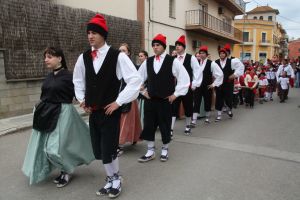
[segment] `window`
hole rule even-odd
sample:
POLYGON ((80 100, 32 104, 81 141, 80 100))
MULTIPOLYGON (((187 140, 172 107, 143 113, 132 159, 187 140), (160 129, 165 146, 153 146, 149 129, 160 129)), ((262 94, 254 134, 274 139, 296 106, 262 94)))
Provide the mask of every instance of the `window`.
POLYGON ((259 20, 263 20, 263 16, 261 16, 260 15, 259 20))
POLYGON ((257 16, 254 16, 253 19, 256 20, 257 20, 257 16))
POLYGON ((247 60, 251 60, 251 53, 245 53, 241 52, 240 55, 240 59, 244 61, 247 60))
POLYGON ((175 18, 175 0, 169 0, 169 17, 171 18, 175 18))
POLYGON ((249 42, 249 32, 243 32, 243 41, 245 42, 249 42))
POLYGON ((267 58, 267 53, 259 53, 259 60, 261 63, 265 63, 265 62, 267 58))
POLYGON ((273 21, 273 20, 272 16, 268 16, 268 21, 273 21))
POLYGON ((268 42, 266 40, 266 33, 262 33, 262 38, 261 42, 264 43, 268 42))

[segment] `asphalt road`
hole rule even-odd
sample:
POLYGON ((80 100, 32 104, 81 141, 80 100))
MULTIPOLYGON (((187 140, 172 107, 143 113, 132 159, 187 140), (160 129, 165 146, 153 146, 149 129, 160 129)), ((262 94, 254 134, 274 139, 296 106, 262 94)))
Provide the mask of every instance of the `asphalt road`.
MULTIPOLYGON (((287 103, 280 104, 278 99, 261 105, 256 104, 255 109, 247 109, 243 106, 234 111, 234 119, 229 119, 225 116, 222 122, 205 125, 201 120, 190 136, 183 136, 184 124, 184 119, 176 123, 174 139, 170 146, 170 158, 168 162, 162 163, 157 159, 148 163, 142 164, 137 162, 137 158, 144 154, 146 146, 143 142, 133 146, 128 146, 120 159, 121 172, 125 180, 122 195, 117 199, 140 200, 264 200, 300 200, 300 120, 300 89, 292 89, 287 103)), ((27 177, 22 174, 21 168, 31 130, 21 132, 0 137, 0 200, 86 200, 107 199, 107 197, 97 197, 94 192, 103 185, 105 176, 104 170, 99 161, 94 161, 91 165, 78 167, 75 172, 71 183, 65 188, 57 189, 51 180, 59 173, 55 171, 49 179, 37 185, 29 186, 27 177)), ((161 142, 158 136, 156 143, 158 158, 161 142)))

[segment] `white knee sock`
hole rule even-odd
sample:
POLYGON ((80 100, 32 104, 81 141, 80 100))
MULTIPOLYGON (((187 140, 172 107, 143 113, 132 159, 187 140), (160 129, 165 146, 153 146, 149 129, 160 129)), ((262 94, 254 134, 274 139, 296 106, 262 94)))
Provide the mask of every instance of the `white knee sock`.
POLYGON ((104 166, 107 176, 111 176, 110 177, 114 175, 114 171, 112 163, 108 163, 110 164, 104 164, 104 166))
POLYGON ((186 126, 190 126, 191 122, 191 117, 186 117, 186 126))
POLYGON ((116 159, 112 161, 112 165, 114 174, 118 174, 119 172, 119 161, 118 156, 116 159))
MULTIPOLYGON (((111 163, 107 164, 104 164, 104 166, 107 176, 112 177, 113 177, 114 173, 113 164, 111 163)), ((103 187, 106 189, 111 188, 112 186, 112 182, 108 181, 107 181, 105 186, 103 187)))
POLYGON ((193 113, 192 122, 195 123, 197 122, 198 113, 193 113))
POLYGON ((176 119, 176 117, 172 117, 172 119, 171 130, 175 129, 174 128, 175 123, 176 119))
POLYGON ((161 155, 166 156, 168 153, 168 148, 169 144, 163 144, 163 146, 162 150, 161 155))
POLYGON ((220 116, 222 115, 222 111, 217 111, 217 115, 220 116))
POLYGON ((147 141, 147 145, 148 149, 146 155, 145 156, 147 157, 152 156, 155 152, 154 145, 154 141, 147 141))

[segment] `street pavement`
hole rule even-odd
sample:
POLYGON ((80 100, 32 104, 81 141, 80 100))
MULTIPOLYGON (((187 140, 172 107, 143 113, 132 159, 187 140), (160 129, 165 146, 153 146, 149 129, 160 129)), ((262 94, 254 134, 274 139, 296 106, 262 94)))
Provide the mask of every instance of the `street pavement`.
MULTIPOLYGON (((134 146, 129 145, 125 148, 125 152, 120 158, 121 173, 124 178, 123 190, 121 196, 117 199, 140 200, 256 200, 300 200, 300 120, 300 89, 291 89, 288 102, 281 104, 276 96, 274 102, 268 102, 261 105, 256 102, 254 109, 250 109, 243 106, 235 110, 233 120, 224 115, 223 121, 206 125, 201 119, 191 136, 183 136, 184 120, 180 120, 176 122, 174 139, 170 145, 170 159, 165 164, 159 161, 161 141, 158 133, 157 135, 156 148, 157 158, 149 163, 138 163, 136 159, 145 153, 146 144, 142 142, 134 146)), ((28 179, 22 174, 21 169, 27 145, 31 131, 27 129, 0 137, 0 200, 84 200, 109 199, 105 197, 97 197, 94 192, 103 185, 105 176, 104 170, 99 161, 94 161, 88 166, 79 166, 73 175, 72 182, 64 188, 57 189, 51 180, 59 173, 55 171, 46 181, 32 186, 28 185, 28 179)))

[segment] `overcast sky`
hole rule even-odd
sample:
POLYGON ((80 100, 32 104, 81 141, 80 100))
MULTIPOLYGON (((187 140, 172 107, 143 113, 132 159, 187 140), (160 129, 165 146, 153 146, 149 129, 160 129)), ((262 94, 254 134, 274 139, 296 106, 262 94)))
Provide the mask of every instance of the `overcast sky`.
POLYGON ((275 9, 278 9, 280 13, 277 17, 277 19, 283 26, 290 38, 292 37, 296 38, 300 38, 300 0, 244 0, 245 2, 249 2, 246 7, 246 11, 249 11, 256 7, 258 6, 256 5, 263 6, 268 5, 275 9))

